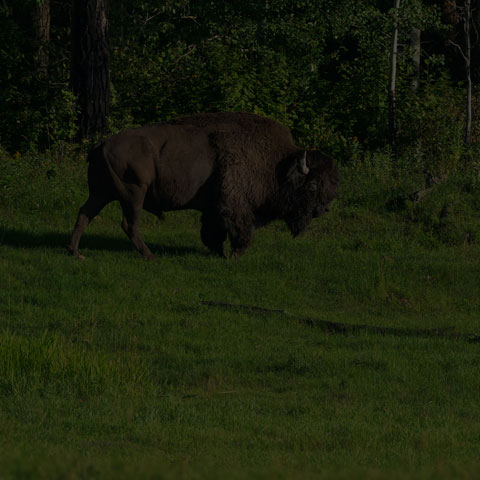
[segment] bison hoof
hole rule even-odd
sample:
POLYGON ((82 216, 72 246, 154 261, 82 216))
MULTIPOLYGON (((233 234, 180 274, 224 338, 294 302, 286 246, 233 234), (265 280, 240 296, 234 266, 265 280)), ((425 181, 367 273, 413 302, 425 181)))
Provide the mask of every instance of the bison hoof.
POLYGON ((67 249, 70 255, 71 255, 78 259, 83 261, 86 260, 86 257, 80 254, 78 250, 74 250, 72 247, 68 246, 67 249))

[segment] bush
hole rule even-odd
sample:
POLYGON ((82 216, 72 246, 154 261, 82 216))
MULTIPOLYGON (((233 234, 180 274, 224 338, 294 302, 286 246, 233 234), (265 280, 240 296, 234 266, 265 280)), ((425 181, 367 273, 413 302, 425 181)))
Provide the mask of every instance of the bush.
POLYGON ((75 98, 72 92, 65 88, 58 89, 45 85, 36 84, 30 79, 25 79, 26 85, 21 88, 17 85, 10 85, 0 101, 0 107, 4 113, 0 119, 0 129, 1 135, 0 140, 5 148, 12 152, 18 151, 25 152, 29 150, 43 150, 51 147, 56 143, 72 139, 76 131, 76 121, 75 98))
POLYGON ((0 207, 6 208, 12 212, 19 210, 36 214, 40 213, 45 214, 52 211, 63 212, 70 216, 72 212, 76 212, 86 194, 86 166, 83 153, 72 145, 58 142, 55 146, 42 154, 33 152, 22 154, 18 151, 11 155, 4 149, 0 148, 0 207))
POLYGON ((462 89, 455 88, 448 79, 443 77, 436 81, 426 84, 418 95, 408 91, 401 100, 401 108, 399 112, 399 141, 403 155, 415 157, 417 161, 422 163, 424 168, 434 175, 446 175, 459 167, 464 151, 464 93, 462 89))
POLYGON ((367 209, 382 215, 390 212, 398 215, 400 221, 416 224, 428 236, 437 242, 452 245, 473 243, 479 241, 480 214, 480 157, 474 153, 476 149, 472 148, 468 156, 457 162, 457 168, 440 177, 434 177, 427 169, 430 164, 421 162, 422 158, 405 155, 395 158, 388 149, 372 153, 363 153, 352 164, 343 166, 341 174, 340 201, 343 208, 352 209, 367 209))

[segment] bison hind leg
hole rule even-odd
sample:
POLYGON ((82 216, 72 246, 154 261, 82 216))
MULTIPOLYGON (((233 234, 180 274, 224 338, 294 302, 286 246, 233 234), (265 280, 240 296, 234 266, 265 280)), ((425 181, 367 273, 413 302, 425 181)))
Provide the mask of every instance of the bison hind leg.
POLYGON ((67 248, 70 253, 76 257, 83 260, 85 257, 82 256, 79 251, 79 245, 80 239, 85 229, 93 219, 106 205, 112 201, 112 199, 97 195, 93 195, 91 194, 84 205, 80 208, 70 242, 67 248))
POLYGON ((134 187, 130 188, 130 198, 127 200, 121 200, 123 215, 121 226, 124 231, 134 245, 136 249, 145 259, 152 260, 156 258, 152 253, 141 237, 139 230, 139 222, 146 190, 146 186, 134 187))
POLYGON ((202 241, 206 247, 219 256, 225 258, 226 256, 224 243, 227 236, 227 230, 221 217, 216 212, 206 211, 202 215, 202 220, 201 235, 202 241))

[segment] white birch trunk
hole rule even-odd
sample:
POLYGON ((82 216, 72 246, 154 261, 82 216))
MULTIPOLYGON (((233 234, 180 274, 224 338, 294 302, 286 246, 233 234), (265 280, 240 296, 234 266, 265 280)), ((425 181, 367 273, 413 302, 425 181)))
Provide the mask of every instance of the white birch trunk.
MULTIPOLYGON (((396 144, 396 107, 395 103, 396 83, 396 71, 398 47, 398 29, 397 20, 395 19, 394 29, 392 39, 390 62, 389 96, 389 124, 390 144, 395 150, 396 144)), ((400 6, 400 0, 395 0, 394 7, 396 11, 396 15, 400 6)))

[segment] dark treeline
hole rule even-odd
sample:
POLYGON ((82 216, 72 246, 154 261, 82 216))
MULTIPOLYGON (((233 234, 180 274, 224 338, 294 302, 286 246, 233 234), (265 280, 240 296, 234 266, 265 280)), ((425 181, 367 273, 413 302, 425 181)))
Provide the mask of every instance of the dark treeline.
POLYGON ((399 150, 440 163, 462 156, 468 116, 465 101, 468 83, 465 68, 467 56, 472 84, 473 120, 470 140, 478 141, 475 119, 475 87, 480 81, 480 70, 477 20, 480 15, 479 0, 319 0, 231 0, 227 2, 182 0, 135 0, 64 2, 53 0, 6 0, 0 4, 0 145, 9 152, 45 149, 59 142, 115 131, 130 126, 167 120, 175 116, 203 111, 235 110, 259 113, 276 119, 291 127, 299 144, 325 149, 344 161, 353 158, 358 152, 389 147, 389 89, 391 85, 392 36, 397 27, 395 90, 395 138, 399 150), (105 9, 105 49, 100 48, 93 58, 91 43, 81 43, 86 29, 81 6, 105 9), (84 100, 79 82, 88 72, 97 71, 102 78, 93 91, 104 93, 93 100, 84 100), (94 129, 83 123, 82 109, 90 108, 88 102, 97 102, 92 115, 105 115, 107 123, 93 121, 94 129), (469 38, 465 34, 466 5, 471 14, 469 38))

